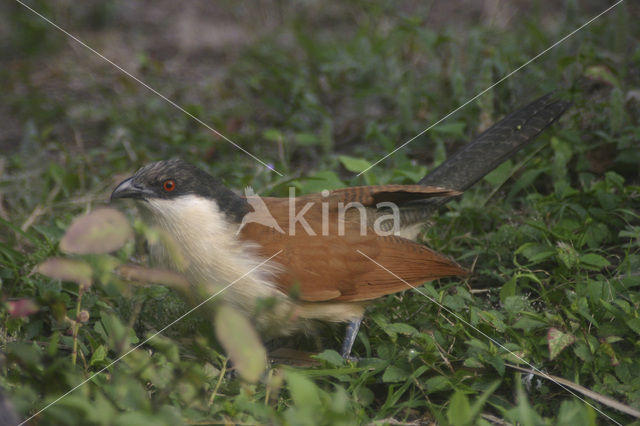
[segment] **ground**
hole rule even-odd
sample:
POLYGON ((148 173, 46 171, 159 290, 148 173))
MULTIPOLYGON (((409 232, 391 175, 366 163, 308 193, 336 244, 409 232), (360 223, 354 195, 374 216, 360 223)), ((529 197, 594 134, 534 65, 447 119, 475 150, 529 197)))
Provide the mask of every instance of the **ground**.
MULTIPOLYGON (((286 195, 291 184, 303 193, 336 186, 387 183, 413 183, 481 131, 510 111, 552 90, 574 103, 571 109, 534 144, 438 213, 423 233, 423 241, 475 272, 468 280, 449 279, 424 285, 424 291, 463 319, 543 371, 581 385, 636 409, 640 407, 639 347, 640 223, 639 183, 640 145, 640 9, 636 3, 625 1, 460 110, 360 178, 356 174, 514 70, 614 3, 603 1, 318 2, 261 1, 163 2, 28 2, 30 6, 139 79, 284 174, 278 176, 16 2, 0 4, 0 124, 0 301, 0 384, 21 417, 25 419, 119 357, 192 306, 193 301, 162 285, 135 285, 112 272, 116 266, 130 261, 145 264, 144 232, 133 210, 124 209, 139 238, 111 254, 69 255, 59 245, 73 218, 105 205, 116 182, 147 162, 178 156, 199 164, 238 190, 249 185, 262 195, 286 195), (36 267, 54 256, 89 264, 91 288, 81 290, 74 280, 55 280, 37 272, 36 267)), ((413 291, 381 299, 370 308, 353 352, 363 360, 353 364, 335 356, 343 330, 332 327, 299 344, 306 350, 324 349, 314 366, 274 367, 254 382, 224 372, 227 358, 210 319, 216 309, 204 310, 154 338, 39 415, 41 424, 199 423, 224 421, 298 424, 395 422, 565 424, 631 423, 634 417, 593 398, 584 402, 549 381, 512 369, 517 361, 494 342, 413 291)))

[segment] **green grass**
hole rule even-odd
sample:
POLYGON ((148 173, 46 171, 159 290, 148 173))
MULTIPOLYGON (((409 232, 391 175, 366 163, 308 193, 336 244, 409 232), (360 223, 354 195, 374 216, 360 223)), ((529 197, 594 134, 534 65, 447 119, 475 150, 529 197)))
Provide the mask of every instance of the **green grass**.
MULTIPOLYGON (((17 5, 5 6, 7 21, 0 76, 5 85, 0 112, 6 125, 0 139, 0 207, 0 384, 24 419, 115 360, 193 306, 193 301, 162 285, 135 285, 112 272, 133 257, 144 265, 143 226, 135 222, 137 240, 110 254, 67 256, 58 247, 73 218, 105 204, 117 179, 150 161, 178 156, 200 165, 238 189, 249 185, 262 195, 286 195, 290 184, 305 192, 346 185, 416 182, 474 135, 514 109, 555 88, 575 103, 565 116, 535 143, 440 211, 423 233, 427 244, 475 271, 468 280, 449 279, 426 284, 421 290, 447 309, 439 307, 415 291, 388 296, 370 306, 353 352, 364 360, 350 364, 337 356, 343 329, 329 326, 315 338, 303 339, 298 349, 324 348, 317 367, 271 367, 255 384, 224 373, 226 357, 212 323, 215 309, 200 310, 133 352, 39 415, 38 424, 170 424, 219 422, 309 424, 433 421, 443 424, 488 424, 493 417, 520 424, 607 424, 610 420, 550 381, 510 369, 518 361, 465 322, 504 345, 537 368, 640 409, 640 176, 640 50, 637 6, 627 1, 359 178, 354 175, 606 8, 605 2, 569 1, 548 12, 545 3, 516 2, 510 20, 501 23, 495 10, 455 12, 441 7, 386 3, 276 3, 258 6, 225 2, 201 13, 215 26, 232 23, 245 38, 230 45, 189 50, 167 35, 135 5, 132 11, 115 2, 73 8, 34 1, 33 6, 119 64, 286 175, 280 178, 17 5), (35 267, 54 255, 82 259, 91 267, 91 287, 82 291, 74 281, 53 280, 36 272, 35 267), (11 316, 15 304, 38 311, 11 316)), ((620 423, 629 424, 634 418, 590 399, 590 403, 620 423)), ((168 23, 180 13, 163 11, 168 23)))

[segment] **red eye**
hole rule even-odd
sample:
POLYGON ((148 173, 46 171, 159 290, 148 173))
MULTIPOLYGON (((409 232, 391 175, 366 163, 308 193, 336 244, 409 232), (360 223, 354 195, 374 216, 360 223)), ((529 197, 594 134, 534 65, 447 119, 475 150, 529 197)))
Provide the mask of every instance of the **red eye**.
POLYGON ((169 180, 164 181, 163 185, 163 189, 167 192, 169 192, 173 191, 176 187, 175 181, 173 179, 169 179, 169 180))

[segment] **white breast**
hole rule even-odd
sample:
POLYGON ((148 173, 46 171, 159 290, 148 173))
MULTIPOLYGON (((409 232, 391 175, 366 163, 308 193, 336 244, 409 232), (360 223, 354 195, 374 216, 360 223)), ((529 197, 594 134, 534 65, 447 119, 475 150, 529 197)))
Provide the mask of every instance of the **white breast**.
MULTIPOLYGON (((279 316, 284 315, 293 308, 289 299, 277 289, 273 283, 273 276, 279 269, 276 256, 273 260, 260 265, 265 260, 256 254, 255 245, 237 239, 236 234, 238 225, 228 222, 224 213, 220 210, 216 202, 199 196, 187 195, 170 200, 154 199, 142 203, 144 217, 149 224, 156 227, 162 234, 158 241, 150 244, 150 253, 153 263, 164 266, 182 273, 193 285, 203 286, 207 294, 214 294, 228 286, 218 297, 255 317, 256 304, 259 299, 275 299, 278 306, 276 310, 279 316)), ((271 317, 275 313, 266 314, 271 317)))
POLYGON ((313 328, 312 320, 319 320, 340 322, 351 320, 362 315, 364 304, 343 302, 309 303, 297 303, 278 290, 274 283, 274 276, 283 268, 278 263, 278 257, 263 264, 265 259, 257 254, 255 244, 237 239, 238 224, 230 223, 215 201, 193 195, 186 195, 171 200, 153 199, 139 204, 145 221, 161 232, 157 242, 150 242, 150 253, 153 263, 172 269, 183 274, 195 286, 204 290, 202 297, 214 294, 224 289, 217 298, 236 307, 252 318, 264 336, 286 335, 299 330, 308 331, 313 328), (268 303, 259 304, 261 300, 268 303))

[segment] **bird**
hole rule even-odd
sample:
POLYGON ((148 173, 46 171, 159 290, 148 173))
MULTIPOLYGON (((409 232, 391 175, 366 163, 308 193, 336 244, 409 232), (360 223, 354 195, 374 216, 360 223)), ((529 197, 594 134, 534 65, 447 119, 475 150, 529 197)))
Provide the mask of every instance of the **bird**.
POLYGON ((570 103, 555 100, 548 94, 506 117, 484 132, 417 184, 346 187, 318 193, 285 197, 259 197, 249 187, 243 195, 227 188, 222 181, 198 167, 181 159, 164 160, 146 165, 116 186, 111 195, 111 201, 127 198, 135 200, 144 223, 161 230, 167 237, 149 243, 149 254, 153 262, 183 274, 189 282, 202 286, 211 294, 224 289, 220 294, 222 300, 252 319, 259 333, 266 339, 314 330, 316 322, 347 323, 341 355, 349 357, 367 305, 376 299, 443 277, 467 276, 470 272, 453 260, 428 248, 416 240, 423 225, 435 210, 470 186, 530 141, 564 112, 570 103))

